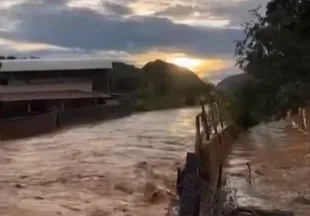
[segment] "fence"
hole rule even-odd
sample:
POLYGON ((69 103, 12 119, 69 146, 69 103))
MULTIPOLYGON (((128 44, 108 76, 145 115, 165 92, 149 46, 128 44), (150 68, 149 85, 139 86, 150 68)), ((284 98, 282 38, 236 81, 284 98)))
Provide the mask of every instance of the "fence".
POLYGON ((215 102, 207 105, 207 111, 205 106, 201 100, 202 112, 196 116, 196 131, 195 152, 198 156, 200 161, 200 176, 205 180, 213 184, 213 185, 220 180, 220 172, 230 150, 237 133, 236 129, 233 124, 223 122, 220 113, 220 108, 219 103, 215 102))
POLYGON ((177 184, 176 188, 177 194, 170 202, 166 216, 210 216, 227 215, 231 216, 236 215, 259 216, 293 216, 294 212, 277 210, 263 210, 259 208, 249 207, 241 207, 236 205, 237 203, 231 202, 227 198, 227 192, 222 187, 222 168, 230 151, 234 140, 237 134, 236 128, 231 124, 224 124, 221 120, 219 113, 219 104, 209 104, 207 113, 203 103, 202 104, 202 112, 196 116, 196 130, 195 153, 188 152, 184 169, 178 168, 177 184), (219 132, 219 125, 221 130, 219 132))
POLYGON ((201 205, 203 199, 216 202, 219 200, 210 196, 214 196, 216 190, 221 187, 222 181, 222 168, 230 151, 234 139, 236 138, 237 132, 234 126, 228 123, 224 123, 220 115, 220 105, 216 102, 208 104, 206 108, 202 100, 201 101, 202 112, 196 116, 196 129, 195 152, 191 153, 187 153, 186 163, 184 169, 182 170, 178 167, 177 190, 178 203, 173 199, 170 204, 167 215, 170 216, 176 215, 181 216, 195 216, 202 215, 203 208, 201 205), (208 185, 208 190, 206 193, 204 185, 208 185), (175 209, 179 209, 176 212, 175 209))

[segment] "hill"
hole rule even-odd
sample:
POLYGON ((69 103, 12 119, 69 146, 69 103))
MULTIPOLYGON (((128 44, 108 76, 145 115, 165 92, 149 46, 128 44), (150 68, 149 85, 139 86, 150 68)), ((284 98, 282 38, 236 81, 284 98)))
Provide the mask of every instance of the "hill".
POLYGON ((232 94, 239 88, 243 85, 249 80, 249 76, 246 74, 236 74, 238 75, 233 75, 226 78, 221 81, 216 85, 216 89, 224 93, 228 94, 232 94))
POLYGON ((207 98, 211 97, 211 92, 215 92, 215 87, 211 84, 203 81, 193 72, 184 67, 180 67, 176 65, 159 60, 155 60, 146 64, 140 69, 133 66, 122 63, 113 63, 114 68, 112 73, 113 81, 112 90, 115 92, 130 93, 131 101, 137 102, 139 109, 145 110, 178 107, 188 104, 189 105, 194 105, 198 96, 203 96, 207 98))
POLYGON ((189 96, 189 97, 194 96, 206 94, 208 91, 214 88, 212 84, 209 84, 200 79, 195 73, 186 68, 162 61, 163 60, 158 60, 151 62, 147 63, 142 69, 143 72, 149 81, 156 87, 157 93, 161 94, 174 93, 179 94, 184 97, 189 96))

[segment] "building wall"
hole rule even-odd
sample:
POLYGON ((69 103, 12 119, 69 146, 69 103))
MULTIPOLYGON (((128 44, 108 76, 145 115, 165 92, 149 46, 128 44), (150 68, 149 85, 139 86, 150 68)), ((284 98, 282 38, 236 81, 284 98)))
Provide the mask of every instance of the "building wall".
POLYGON ((28 111, 28 102, 24 101, 12 102, 1 102, 0 100, 0 118, 10 118, 18 116, 23 116, 27 115, 28 111))
POLYGON ((103 105, 94 107, 94 106, 78 108, 68 109, 63 111, 55 112, 51 112, 43 114, 35 115, 19 118, 4 119, 0 119, 0 140, 14 139, 21 138, 38 135, 44 133, 51 132, 59 128, 81 124, 113 119, 122 117, 131 114, 133 110, 130 105, 125 105, 109 106, 103 105))
POLYGON ((44 114, 38 115, 19 118, 5 119, 0 119, 0 140, 14 139, 18 138, 22 138, 32 136, 49 132, 56 130, 57 128, 56 122, 57 118, 57 113, 55 112, 51 112, 44 114))
POLYGON ((102 105, 100 106, 93 107, 95 106, 93 106, 77 108, 69 109, 59 112, 58 119, 58 125, 59 127, 63 127, 71 125, 80 124, 99 121, 105 120, 112 119, 128 115, 133 111, 131 106, 129 105, 115 105, 111 106, 107 105, 102 105))
POLYGON ((76 90, 90 92, 92 91, 92 81, 84 80, 64 80, 60 81, 57 83, 52 83, 56 80, 49 80, 48 82, 46 81, 41 80, 41 82, 35 81, 29 83, 33 83, 31 84, 27 84, 24 82, 15 80, 15 81, 8 83, 10 84, 6 86, 4 85, 0 85, 0 93, 24 92, 46 91, 57 91, 72 90, 76 90))
POLYGON ((108 105, 119 105, 119 103, 120 105, 119 100, 115 99, 107 99, 105 104, 108 105))

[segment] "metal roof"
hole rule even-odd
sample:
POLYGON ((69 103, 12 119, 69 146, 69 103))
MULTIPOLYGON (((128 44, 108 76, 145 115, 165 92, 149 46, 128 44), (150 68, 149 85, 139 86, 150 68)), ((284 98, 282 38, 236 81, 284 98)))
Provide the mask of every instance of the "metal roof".
POLYGON ((69 99, 91 98, 110 98, 111 96, 107 94, 96 93, 79 91, 73 90, 66 90, 64 91, 46 91, 28 92, 0 93, 0 101, 23 101, 38 100, 69 99))
POLYGON ((113 67, 112 63, 113 62, 97 58, 90 58, 86 59, 27 59, 5 60, 0 60, 0 72, 20 72, 41 71, 45 71, 66 70, 71 70, 94 69, 112 69, 113 67))

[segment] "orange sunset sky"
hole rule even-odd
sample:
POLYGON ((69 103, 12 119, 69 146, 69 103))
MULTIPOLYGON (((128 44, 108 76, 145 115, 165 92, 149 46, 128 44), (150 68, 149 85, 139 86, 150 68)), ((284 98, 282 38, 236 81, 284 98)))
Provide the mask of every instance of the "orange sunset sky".
POLYGON ((22 57, 33 56, 49 58, 77 58, 98 57, 115 61, 123 61, 140 66, 149 61, 160 59, 191 69, 201 77, 210 81, 216 82, 231 74, 242 72, 234 66, 234 40, 242 39, 242 33, 239 25, 250 19, 247 10, 257 7, 258 3, 265 6, 266 0, 257 1, 251 0, 195 0, 191 1, 181 0, 1 0, 0 11, 0 48, 1 55, 13 55, 22 57))

